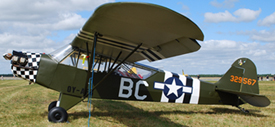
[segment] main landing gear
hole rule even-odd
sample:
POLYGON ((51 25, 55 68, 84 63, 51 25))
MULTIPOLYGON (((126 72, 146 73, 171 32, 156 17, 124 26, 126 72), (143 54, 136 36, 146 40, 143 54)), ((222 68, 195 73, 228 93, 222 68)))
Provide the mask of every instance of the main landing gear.
POLYGON ((68 115, 66 110, 61 107, 56 107, 57 101, 54 101, 50 103, 48 107, 48 112, 49 110, 48 116, 48 120, 51 122, 57 123, 62 122, 66 122, 68 118, 68 115))

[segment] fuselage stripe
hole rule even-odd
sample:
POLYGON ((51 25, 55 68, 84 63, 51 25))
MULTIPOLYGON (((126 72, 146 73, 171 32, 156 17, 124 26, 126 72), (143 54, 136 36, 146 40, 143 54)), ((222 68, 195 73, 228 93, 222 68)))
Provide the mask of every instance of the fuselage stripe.
MULTIPOLYGON (((175 77, 173 78, 178 78, 183 84, 182 90, 183 92, 178 98, 174 100, 170 98, 170 100, 164 93, 164 91, 162 91, 161 102, 178 103, 179 103, 198 104, 199 100, 200 92, 200 80, 196 79, 193 79, 193 78, 178 74, 165 71, 164 79, 164 83, 168 78, 175 77)), ((158 83, 157 81, 155 90, 156 89, 164 90, 167 84, 164 84, 160 82, 158 83), (158 87, 161 86, 163 87, 158 87)), ((178 95, 180 93, 179 91, 178 95)))
POLYGON ((200 92, 200 80, 196 79, 193 79, 193 92, 191 96, 190 103, 191 104, 198 104, 199 100, 200 92))
POLYGON ((175 73, 172 73, 173 77, 179 78, 179 75, 175 73))
MULTIPOLYGON (((191 95, 192 94, 186 93, 184 98, 183 103, 190 103, 191 95)), ((194 80, 190 77, 187 77, 186 84, 186 86, 192 87, 193 81, 194 80)))

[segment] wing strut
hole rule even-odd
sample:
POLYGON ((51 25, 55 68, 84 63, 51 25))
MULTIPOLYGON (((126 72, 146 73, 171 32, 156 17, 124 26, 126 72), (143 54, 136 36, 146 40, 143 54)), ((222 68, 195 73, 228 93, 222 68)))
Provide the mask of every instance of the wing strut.
POLYGON ((80 51, 78 51, 78 56, 75 67, 77 67, 79 60, 80 55, 80 51))
POLYGON ((112 58, 110 56, 109 61, 108 67, 107 71, 109 72, 111 63, 112 58))
POLYGON ((106 72, 107 62, 108 64, 108 60, 105 56, 105 63, 104 72, 106 72))
POLYGON ((113 67, 117 61, 120 56, 122 52, 121 50, 118 55, 114 61, 112 65, 108 70, 108 71, 113 68, 113 67))
MULTIPOLYGON (((117 66, 113 69, 102 78, 93 88, 92 91, 94 91, 96 87, 100 85, 112 72, 113 74, 114 69, 115 70, 123 63, 138 49, 139 49, 139 48, 142 44, 141 42, 129 55, 128 53, 128 57, 127 55, 118 65, 115 65, 117 66)), ((113 64, 114 66, 114 63, 113 64)))
MULTIPOLYGON (((94 34, 94 38, 92 50, 92 58, 87 59, 89 60, 88 67, 88 71, 86 81, 85 87, 84 91, 83 98, 87 95, 88 92, 87 92, 90 76, 91 78, 91 73, 90 73, 91 71, 92 66, 93 66, 95 54, 95 50, 98 36, 100 36, 99 33, 95 32, 94 34)), ((89 56, 89 52, 88 43, 87 44, 87 56, 89 56)), ((92 74, 93 77, 93 73, 92 71, 92 74)), ((92 70, 93 71, 94 71, 95 70, 92 70)))
POLYGON ((99 71, 100 70, 100 66, 102 61, 102 56, 100 56, 98 67, 97 71, 99 71))

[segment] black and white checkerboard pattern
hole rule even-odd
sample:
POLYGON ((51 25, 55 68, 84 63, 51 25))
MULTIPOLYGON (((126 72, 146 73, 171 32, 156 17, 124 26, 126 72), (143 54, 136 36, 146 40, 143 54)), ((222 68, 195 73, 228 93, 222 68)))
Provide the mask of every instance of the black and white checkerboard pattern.
POLYGON ((27 63, 28 67, 36 69, 38 69, 41 55, 40 53, 34 53, 26 52, 22 52, 25 53, 27 55, 28 59, 28 65, 27 63))
POLYGON ((12 66, 12 70, 13 74, 24 79, 28 80, 32 82, 35 82, 36 80, 37 73, 38 71, 39 65, 41 54, 39 53, 23 52, 22 53, 26 54, 28 58, 28 62, 26 66, 27 67, 32 69, 23 68, 12 66))
POLYGON ((13 66, 12 67, 13 74, 17 76, 18 77, 20 77, 24 79, 28 80, 32 82, 35 82, 36 80, 37 72, 39 71, 36 69, 31 70, 33 69, 27 69, 13 66))

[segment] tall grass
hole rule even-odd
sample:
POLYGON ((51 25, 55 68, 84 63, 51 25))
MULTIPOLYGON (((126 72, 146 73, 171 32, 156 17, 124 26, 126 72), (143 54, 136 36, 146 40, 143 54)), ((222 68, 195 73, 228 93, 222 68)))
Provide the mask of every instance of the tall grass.
MULTIPOLYGON (((114 127, 127 126, 156 126, 160 127, 173 126, 270 126, 275 125, 275 105, 274 107, 275 99, 275 82, 269 81, 260 82, 260 93, 266 95, 271 101, 271 105, 265 108, 260 108, 251 106, 248 104, 241 106, 251 111, 252 112, 247 114, 234 107, 222 105, 219 106, 215 105, 190 105, 184 104, 162 103, 143 102, 131 101, 118 101, 110 100, 92 99, 92 116, 89 124, 94 127, 110 126, 114 127)), ((8 80, 6 81, 0 81, 0 126, 42 126, 40 127, 49 126, 73 126, 77 127, 82 126, 87 126, 88 118, 88 110, 86 102, 82 102, 77 105, 68 111, 69 117, 69 123, 49 123, 47 117, 48 113, 47 110, 48 104, 53 101, 58 99, 59 93, 42 87, 36 84, 28 85, 28 82, 23 80, 8 80)))

